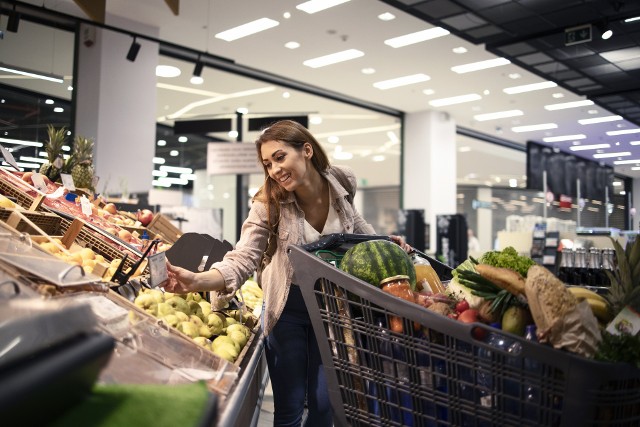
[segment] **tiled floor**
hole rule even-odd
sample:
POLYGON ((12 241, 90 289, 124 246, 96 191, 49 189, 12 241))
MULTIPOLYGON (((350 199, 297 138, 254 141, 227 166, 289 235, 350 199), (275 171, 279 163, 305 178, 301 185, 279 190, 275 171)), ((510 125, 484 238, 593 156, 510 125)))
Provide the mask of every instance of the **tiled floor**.
POLYGON ((274 409, 273 402, 273 398, 270 381, 266 385, 262 402, 260 415, 257 423, 257 427, 269 427, 273 426, 273 415, 274 409))

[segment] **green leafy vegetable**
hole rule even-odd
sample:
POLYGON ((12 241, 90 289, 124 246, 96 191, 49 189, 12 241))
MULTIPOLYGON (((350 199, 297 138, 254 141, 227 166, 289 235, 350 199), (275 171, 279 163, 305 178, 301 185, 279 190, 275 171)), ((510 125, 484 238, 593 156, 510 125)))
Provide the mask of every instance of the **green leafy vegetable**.
POLYGON ((640 336, 634 336, 627 333, 623 333, 619 335, 603 331, 602 334, 602 341, 599 343, 597 352, 595 356, 596 360, 612 362, 626 362, 640 368, 640 336))
POLYGON ((536 263, 531 258, 524 256, 520 256, 513 247, 509 246, 501 251, 492 251, 486 252, 480 257, 479 261, 480 263, 490 265, 495 267, 508 268, 521 274, 523 277, 527 276, 528 269, 536 263))

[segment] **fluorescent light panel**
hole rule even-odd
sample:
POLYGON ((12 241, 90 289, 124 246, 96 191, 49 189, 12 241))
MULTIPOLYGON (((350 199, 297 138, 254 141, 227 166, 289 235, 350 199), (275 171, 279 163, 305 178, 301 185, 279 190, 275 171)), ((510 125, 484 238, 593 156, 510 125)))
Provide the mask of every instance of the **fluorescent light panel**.
POLYGON ((593 150, 610 148, 610 144, 594 144, 590 145, 578 145, 570 147, 571 152, 572 151, 582 151, 593 150))
POLYGON ((549 111, 561 110, 563 109, 576 108, 585 106, 589 106, 594 104, 594 102, 590 100, 583 100, 579 101, 569 102, 563 103, 546 105, 544 108, 549 111))
POLYGON ((640 129, 628 129, 626 130, 609 131, 605 133, 609 136, 621 135, 626 134, 640 133, 640 129))
POLYGON ((443 28, 439 27, 435 27, 430 29, 420 31, 388 39, 384 41, 385 44, 394 48, 398 48, 429 40, 448 35, 450 32, 443 28))
POLYGON ((622 116, 616 115, 612 116, 600 117, 595 118, 585 119, 578 120, 578 123, 582 125, 601 123, 608 122, 623 120, 622 116))
POLYGON ((614 165, 620 165, 629 164, 640 163, 640 159, 632 159, 628 160, 623 160, 613 161, 614 165))
POLYGON ((491 113, 479 114, 474 116, 475 120, 480 122, 485 121, 511 117, 522 116, 524 113, 520 110, 510 110, 506 111, 491 113))
POLYGON ((503 92, 509 94, 517 94, 546 89, 556 87, 557 85, 556 83, 549 81, 544 82, 510 87, 503 89, 503 92))
POLYGON ((517 133, 534 131, 543 130, 554 129, 558 127, 558 125, 554 123, 547 123, 545 124, 530 125, 524 126, 512 127, 511 129, 512 131, 517 133))
POLYGON ((303 65, 313 68, 318 68, 349 60, 364 56, 364 52, 354 49, 351 49, 343 51, 304 61, 303 65))
POLYGON ((421 74, 416 74, 392 79, 378 82, 374 83, 373 86, 381 90, 385 90, 389 89, 408 85, 422 82, 430 80, 430 78, 428 75, 420 73, 421 74))
POLYGON ((63 83, 63 77, 52 74, 31 70, 25 68, 12 66, 4 64, 0 64, 0 71, 3 71, 28 77, 45 80, 58 83, 63 83))
POLYGON ((439 107, 453 105, 461 103, 470 102, 482 99, 481 95, 475 94, 465 94, 467 95, 455 96, 456 97, 443 98, 429 101, 430 106, 439 107))
POLYGON ((604 153, 594 154, 593 157, 599 159, 606 158, 621 157, 630 156, 632 152, 618 152, 616 153, 604 153))
POLYGON ((586 135, 582 134, 576 134, 574 135, 565 135, 561 136, 547 137, 543 138, 543 142, 557 142, 568 141, 586 139, 586 135))
POLYGON ((43 147, 43 143, 39 142, 23 140, 12 139, 6 138, 0 138, 0 142, 11 144, 20 145, 39 147, 43 147))
POLYGON ((177 167, 163 165, 159 167, 159 171, 164 171, 174 173, 183 174, 185 173, 190 174, 194 172, 191 168, 177 167))
POLYGON ((305 12, 309 14, 313 14, 320 11, 342 4, 347 2, 350 0, 310 0, 303 3, 297 5, 296 8, 305 12))
POLYGON ((279 25, 279 22, 268 18, 262 18, 216 34, 215 37, 229 42, 272 28, 279 25))
POLYGON ((496 58, 494 59, 488 60, 456 66, 452 67, 451 70, 459 74, 462 74, 496 67, 510 64, 510 61, 505 58, 496 58))

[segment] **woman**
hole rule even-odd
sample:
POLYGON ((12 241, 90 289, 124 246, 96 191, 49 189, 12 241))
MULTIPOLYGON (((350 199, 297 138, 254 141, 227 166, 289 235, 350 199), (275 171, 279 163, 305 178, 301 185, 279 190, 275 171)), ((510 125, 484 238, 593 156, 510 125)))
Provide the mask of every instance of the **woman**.
MULTIPOLYGON (((270 263, 263 270, 260 283, 264 292, 264 309, 261 317, 263 332, 266 338, 265 350, 274 398, 274 425, 292 426, 301 424, 306 401, 308 407, 307 426, 332 426, 332 419, 326 383, 315 336, 298 286, 293 283, 293 268, 286 253, 286 247, 316 241, 321 235, 340 232, 348 233, 373 234, 374 230, 352 206, 351 195, 355 192, 356 178, 348 169, 330 166, 328 158, 316 140, 306 128, 294 121, 282 120, 266 128, 256 142, 257 153, 265 171, 265 182, 254 198, 249 214, 242 227, 240 238, 234 250, 228 252, 222 262, 214 263, 210 271, 197 273, 169 265, 169 281, 165 288, 168 292, 213 291, 212 301, 227 301, 258 267, 272 231, 276 230, 276 248, 270 263)), ((391 237, 407 251, 411 248, 398 236, 391 237)))

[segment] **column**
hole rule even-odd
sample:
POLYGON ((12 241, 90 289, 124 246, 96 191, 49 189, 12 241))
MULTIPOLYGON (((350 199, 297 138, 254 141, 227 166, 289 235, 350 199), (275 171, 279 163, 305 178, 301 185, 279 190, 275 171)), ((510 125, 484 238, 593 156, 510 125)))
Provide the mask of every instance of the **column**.
POLYGON ((423 111, 405 115, 403 142, 403 209, 424 209, 425 219, 430 224, 430 249, 435 252, 436 244, 436 216, 442 214, 456 214, 456 128, 455 123, 448 113, 433 111, 423 111))
MULTIPOLYGON (((152 160, 155 153, 156 125, 156 80, 155 71, 159 56, 159 44, 139 38, 135 41, 142 45, 134 62, 125 59, 134 38, 126 34, 82 24, 78 38, 76 75, 75 124, 76 134, 95 139, 94 162, 95 173, 100 179, 96 188, 97 192, 107 194, 121 194, 126 197, 130 193, 147 192, 151 187, 153 165, 152 160)), ((121 28, 134 27, 138 33, 157 34, 158 28, 147 28, 139 23, 119 24, 121 28)))
MULTIPOLYGON (((493 221, 492 216, 493 210, 486 208, 477 208, 477 229, 474 230, 477 237, 480 243, 481 252, 485 252, 493 249, 493 232, 492 227, 493 221)), ((490 203, 492 199, 492 187, 478 187, 477 192, 477 200, 490 203)))

